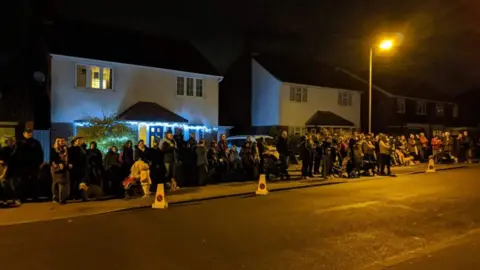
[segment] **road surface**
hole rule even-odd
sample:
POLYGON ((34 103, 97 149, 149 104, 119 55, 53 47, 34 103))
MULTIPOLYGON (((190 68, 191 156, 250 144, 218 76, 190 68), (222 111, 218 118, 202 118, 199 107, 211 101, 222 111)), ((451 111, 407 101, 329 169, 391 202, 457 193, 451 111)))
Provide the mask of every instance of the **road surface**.
MULTIPOLYGON (((414 260, 422 260, 426 255, 421 252, 442 244, 447 248, 450 240, 469 239, 469 234, 480 228, 480 168, 469 168, 436 173, 406 176, 270 193, 268 196, 253 196, 222 199, 175 206, 165 210, 144 209, 70 219, 8 226, 0 226, 0 269, 30 270, 123 269, 133 270, 154 269, 170 270, 221 269, 287 270, 292 269, 368 269, 372 267, 379 269, 431 269, 414 260)), ((433 269, 455 269, 443 264, 433 269)))

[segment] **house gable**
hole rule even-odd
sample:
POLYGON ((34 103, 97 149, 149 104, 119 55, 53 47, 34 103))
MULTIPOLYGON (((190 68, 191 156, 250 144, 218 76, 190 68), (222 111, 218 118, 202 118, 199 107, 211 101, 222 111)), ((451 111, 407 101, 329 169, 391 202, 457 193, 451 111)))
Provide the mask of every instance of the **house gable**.
POLYGON ((253 126, 273 126, 278 125, 280 120, 279 107, 280 98, 279 95, 279 90, 283 82, 281 82, 255 60, 252 59, 252 123, 253 126))

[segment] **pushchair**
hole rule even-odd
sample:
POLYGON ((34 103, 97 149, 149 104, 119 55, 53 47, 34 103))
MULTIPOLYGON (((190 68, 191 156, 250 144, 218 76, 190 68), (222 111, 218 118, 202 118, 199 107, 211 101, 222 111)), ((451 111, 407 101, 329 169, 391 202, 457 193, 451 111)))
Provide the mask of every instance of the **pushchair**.
POLYGON ((282 164, 278 156, 274 154, 268 152, 264 152, 262 156, 265 175, 267 180, 273 180, 281 177, 282 168, 282 164))

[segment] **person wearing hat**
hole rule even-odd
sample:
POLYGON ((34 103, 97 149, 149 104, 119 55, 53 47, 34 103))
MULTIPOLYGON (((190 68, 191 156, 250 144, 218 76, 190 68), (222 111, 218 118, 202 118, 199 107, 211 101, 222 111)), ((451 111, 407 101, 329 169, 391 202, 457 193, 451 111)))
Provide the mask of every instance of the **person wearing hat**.
POLYGON ((36 201, 39 195, 39 181, 38 177, 40 168, 44 161, 44 153, 41 145, 39 141, 33 138, 33 130, 29 128, 25 128, 21 139, 17 141, 15 151, 12 158, 12 166, 14 171, 16 171, 20 180, 20 197, 23 202, 28 198, 30 198, 36 201))

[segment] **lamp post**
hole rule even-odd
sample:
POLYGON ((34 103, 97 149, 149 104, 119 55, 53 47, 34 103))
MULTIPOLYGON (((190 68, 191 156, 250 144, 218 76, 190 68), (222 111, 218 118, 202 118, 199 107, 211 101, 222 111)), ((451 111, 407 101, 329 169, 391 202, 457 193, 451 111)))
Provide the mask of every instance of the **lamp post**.
MULTIPOLYGON (((368 120, 369 118, 368 125, 368 133, 371 134, 372 120, 372 83, 373 63, 373 55, 375 47, 371 46, 370 45, 369 66, 369 103, 368 120)), ((387 39, 381 41, 378 46, 378 49, 383 50, 389 50, 393 47, 394 43, 393 40, 387 39)))

